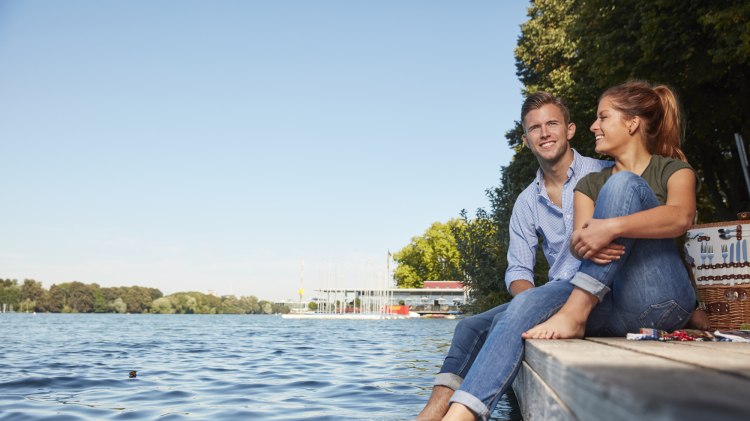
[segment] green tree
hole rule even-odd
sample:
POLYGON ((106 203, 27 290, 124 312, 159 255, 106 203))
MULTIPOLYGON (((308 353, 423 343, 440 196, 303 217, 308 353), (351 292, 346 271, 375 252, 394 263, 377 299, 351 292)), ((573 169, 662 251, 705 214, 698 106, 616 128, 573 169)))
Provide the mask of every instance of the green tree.
POLYGON ((127 305, 122 298, 118 297, 116 299, 111 302, 110 302, 109 306, 112 311, 112 312, 119 313, 126 313, 128 308, 127 305))
POLYGON ((469 218, 466 211, 461 211, 461 217, 464 222, 463 226, 456 226, 454 232, 457 248, 460 254, 461 269, 463 274, 462 280, 469 289, 475 312, 480 312, 493 307, 499 302, 509 301, 510 295, 504 287, 504 274, 507 267, 506 255, 507 251, 507 243, 503 242, 498 233, 498 226, 491 218, 484 209, 478 209, 474 219, 469 218))
POLYGON ((20 288, 20 300, 28 300, 35 301, 40 300, 43 296, 45 291, 41 283, 37 281, 30 279, 25 279, 23 283, 20 288))
POLYGON ((270 302, 264 300, 259 302, 262 314, 273 314, 273 304, 270 302))
POLYGON ((20 302, 21 291, 19 286, 17 280, 5 279, 0 281, 0 308, 1 310, 4 304, 8 310, 13 309, 17 309, 20 302))
POLYGON ((67 288, 67 284, 53 284, 50 288, 48 293, 45 298, 46 303, 45 306, 46 310, 50 312, 62 312, 65 307, 67 307, 67 297, 68 293, 67 288))
POLYGON ((31 312, 35 311, 36 306, 36 302, 32 300, 28 299, 23 299, 19 304, 19 311, 22 312, 31 312))
POLYGON ((422 236, 414 237, 409 244, 393 255, 394 259, 398 265, 393 273, 399 288, 417 288, 422 287, 425 280, 436 281, 461 280, 460 255, 456 247, 456 240, 453 231, 460 229, 464 222, 456 218, 445 223, 436 222, 432 224, 422 236))
POLYGON ((234 295, 221 297, 221 304, 220 308, 218 312, 224 314, 240 314, 244 313, 242 309, 240 300, 234 295))
POLYGON ((108 304, 104 293, 103 288, 97 288, 94 292, 94 298, 93 311, 96 313, 106 313, 108 310, 108 304))
POLYGON ((69 283, 63 284, 67 294, 67 299, 66 304, 71 312, 75 312, 86 313, 93 312, 95 297, 94 291, 99 288, 97 284, 85 284, 75 281, 69 283))
POLYGON ((192 296, 187 293, 176 293, 168 296, 176 313, 181 314, 193 314, 197 312, 198 308, 198 303, 196 299, 192 296))
POLYGON ((241 307, 244 313, 249 314, 259 314, 261 311, 258 298, 254 296, 242 296, 240 300, 241 307))
POLYGON ((161 314, 171 314, 175 313, 175 309, 173 308, 172 303, 168 297, 160 297, 153 301, 150 307, 152 313, 161 314))
POLYGON ((161 293, 158 289, 135 286, 128 287, 119 287, 119 297, 127 304, 127 313, 145 313, 149 311, 151 303, 156 299, 161 297, 161 293))
POLYGON ((310 301, 308 304, 308 308, 310 311, 314 311, 318 310, 318 303, 313 301, 310 301))

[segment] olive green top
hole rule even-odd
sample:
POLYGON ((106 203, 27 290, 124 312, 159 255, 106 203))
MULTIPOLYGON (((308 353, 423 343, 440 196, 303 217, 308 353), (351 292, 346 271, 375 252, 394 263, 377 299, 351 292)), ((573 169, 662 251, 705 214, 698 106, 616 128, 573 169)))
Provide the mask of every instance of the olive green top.
MULTIPOLYGON (((677 171, 681 169, 688 168, 694 172, 694 169, 687 163, 679 160, 658 155, 652 155, 651 160, 641 176, 653 190, 660 204, 665 205, 667 196, 667 184, 670 177, 677 171)), ((597 172, 588 174, 581 179, 575 187, 575 191, 579 191, 589 197, 595 202, 601 189, 608 179, 612 176, 614 167, 609 167, 597 172)))

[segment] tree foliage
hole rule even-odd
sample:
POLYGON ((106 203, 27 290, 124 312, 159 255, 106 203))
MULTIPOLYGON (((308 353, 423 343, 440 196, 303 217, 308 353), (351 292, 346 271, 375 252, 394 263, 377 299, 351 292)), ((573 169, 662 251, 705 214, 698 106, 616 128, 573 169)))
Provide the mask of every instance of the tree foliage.
POLYGON ((393 273, 399 288, 420 288, 426 280, 435 281, 461 280, 460 256, 456 246, 456 239, 453 232, 461 229, 463 221, 455 219, 446 223, 436 222, 431 225, 422 236, 413 237, 409 244, 394 254, 394 259, 398 265, 393 273))
POLYGON ((500 240, 499 227, 485 210, 479 209, 475 218, 471 220, 465 210, 461 212, 462 225, 455 225, 453 231, 456 241, 457 249, 461 257, 460 266, 462 273, 461 279, 468 288, 473 299, 475 310, 482 310, 499 301, 506 301, 510 299, 510 295, 504 287, 504 275, 507 264, 505 253, 506 249, 500 240))
MULTIPOLYGON (((593 139, 588 129, 594 118, 599 96, 607 88, 630 79, 641 79, 668 84, 675 89, 681 101, 686 123, 683 149, 701 179, 701 188, 698 196, 699 222, 734 219, 736 212, 750 209, 750 203, 734 139, 734 133, 741 133, 747 145, 750 128, 750 2, 743 0, 626 0, 618 2, 607 0, 535 0, 530 3, 527 21, 523 24, 515 53, 517 73, 526 94, 542 89, 566 99, 578 131, 570 143, 584 155, 595 156, 593 139)), ((515 155, 509 164, 501 168, 500 186, 487 190, 491 208, 489 212, 479 211, 472 221, 462 213, 467 229, 456 236, 465 280, 472 288, 479 311, 509 299, 503 283, 508 236, 507 229, 513 205, 518 195, 534 178, 538 165, 533 155, 522 147, 522 126, 518 120, 514 127, 506 132, 506 138, 515 155)), ((548 268, 539 246, 534 280, 538 285, 546 281, 548 268)))
MULTIPOLYGON (((576 0, 554 1, 534 1, 529 9, 529 19, 522 27, 522 34, 516 50, 518 75, 528 92, 544 89, 568 99, 573 118, 580 128, 572 144, 584 154, 593 154, 593 141, 587 129, 594 117, 599 95, 607 88, 630 79, 643 79, 667 84, 676 90, 683 106, 686 124, 684 149, 689 161, 698 172, 702 182, 699 194, 699 217, 702 222, 733 219, 738 211, 747 210, 750 203, 734 141, 734 132, 750 137, 750 34, 750 3, 743 0, 724 0, 708 2, 699 0, 629 0, 618 2, 599 0, 576 0)), ((508 133, 509 144, 516 146, 520 140, 518 127, 508 133)))
POLYGON ((85 284, 77 281, 51 285, 50 290, 45 290, 40 282, 26 278, 21 286, 15 279, 0 279, 0 310, 5 303, 7 311, 37 312, 100 313, 211 314, 270 314, 287 313, 291 310, 284 304, 260 301, 254 296, 243 297, 227 296, 219 297, 198 292, 179 292, 165 297, 159 289, 136 286, 124 287, 101 287, 97 284, 85 284))

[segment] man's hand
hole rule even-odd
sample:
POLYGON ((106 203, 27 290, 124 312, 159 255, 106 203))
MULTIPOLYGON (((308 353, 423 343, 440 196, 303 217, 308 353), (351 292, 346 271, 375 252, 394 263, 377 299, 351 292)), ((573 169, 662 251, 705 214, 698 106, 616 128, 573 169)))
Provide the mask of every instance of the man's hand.
POLYGON ((511 282, 510 287, 510 291, 511 295, 515 296, 526 290, 535 287, 530 281, 522 279, 518 279, 520 280, 515 280, 511 282))

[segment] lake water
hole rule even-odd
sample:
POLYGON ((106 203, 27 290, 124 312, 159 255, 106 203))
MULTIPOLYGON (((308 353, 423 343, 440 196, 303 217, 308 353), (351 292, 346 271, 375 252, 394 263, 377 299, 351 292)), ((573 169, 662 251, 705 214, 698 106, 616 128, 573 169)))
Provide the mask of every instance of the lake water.
MULTIPOLYGON (((412 420, 427 400, 433 379, 447 350, 456 320, 401 320, 379 321, 323 320, 288 320, 275 316, 221 315, 21 314, 0 313, 0 420, 35 419, 73 420, 84 419, 164 420, 181 419, 336 420, 412 420), (137 378, 128 377, 131 370, 137 370, 137 378)), ((503 398, 493 416, 497 420, 519 420, 518 410, 503 398)))

